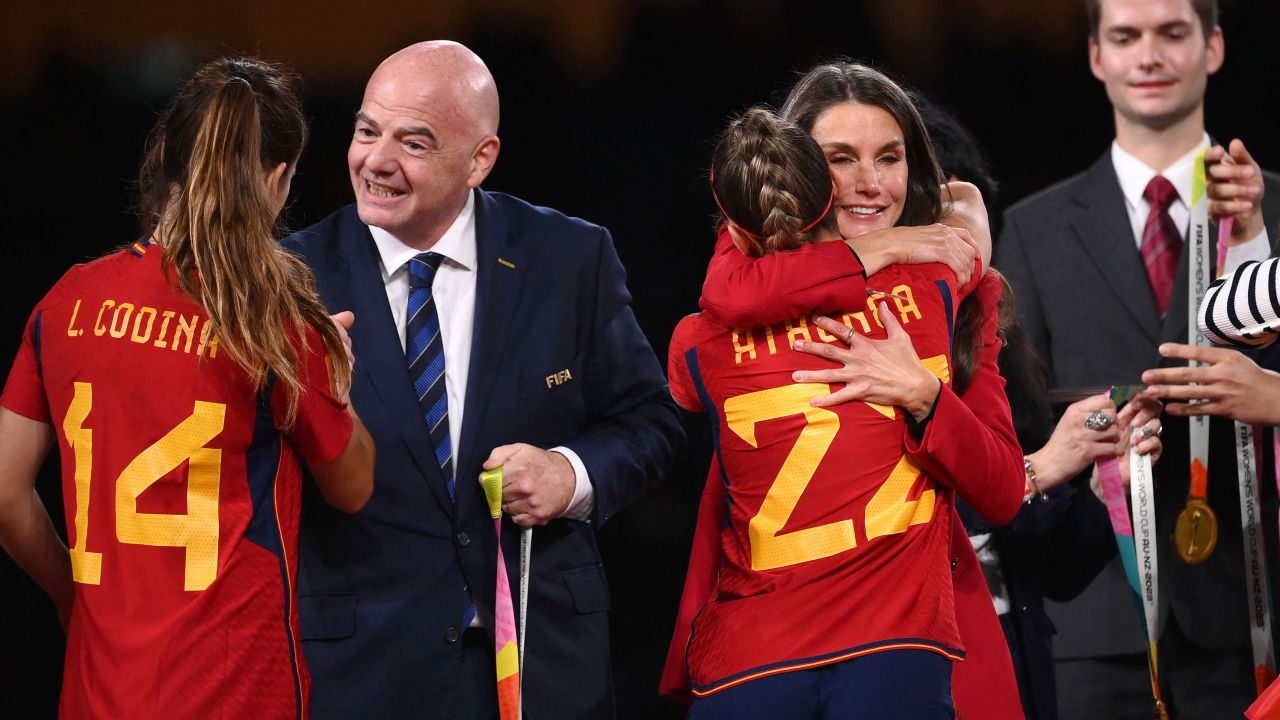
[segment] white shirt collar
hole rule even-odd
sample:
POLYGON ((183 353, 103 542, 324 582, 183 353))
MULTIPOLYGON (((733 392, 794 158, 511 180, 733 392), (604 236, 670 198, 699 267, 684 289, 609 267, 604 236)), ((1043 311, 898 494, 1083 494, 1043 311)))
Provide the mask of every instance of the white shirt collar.
POLYGON ((1111 154, 1112 160, 1126 204, 1131 208, 1145 208, 1150 204, 1142 197, 1146 187, 1155 175, 1161 174, 1170 181, 1178 193, 1180 201, 1186 206, 1191 194, 1194 158, 1198 152, 1209 147, 1210 139, 1206 132, 1198 145, 1161 172, 1150 167, 1137 158, 1120 147, 1118 142, 1113 141, 1111 154))
MULTIPOLYGON (((455 220, 430 250, 444 256, 449 264, 463 270, 471 271, 476 265, 477 251, 474 215, 475 192, 468 192, 467 200, 455 220)), ((368 226, 378 251, 385 280, 395 274, 421 251, 405 244, 389 232, 379 227, 368 226)))

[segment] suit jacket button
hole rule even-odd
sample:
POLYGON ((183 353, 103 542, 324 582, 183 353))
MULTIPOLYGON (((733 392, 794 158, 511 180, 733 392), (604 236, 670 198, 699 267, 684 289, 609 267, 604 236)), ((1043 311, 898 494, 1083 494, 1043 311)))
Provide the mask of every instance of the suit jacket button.
POLYGON ((459 631, 454 627, 450 627, 445 634, 445 639, 447 643, 452 644, 456 643, 460 637, 459 631))
POLYGON ((470 541, 469 535, 465 531, 461 531, 457 533, 456 538, 457 543, 461 546, 464 547, 468 546, 470 541))

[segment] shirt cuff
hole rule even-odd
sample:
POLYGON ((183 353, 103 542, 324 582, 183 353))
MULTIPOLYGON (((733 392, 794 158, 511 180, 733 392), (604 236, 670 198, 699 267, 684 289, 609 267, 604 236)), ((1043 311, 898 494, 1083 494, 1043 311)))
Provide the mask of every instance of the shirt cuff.
POLYGON ((1261 232, 1246 242, 1228 248, 1226 259, 1221 274, 1232 272, 1245 262, 1252 261, 1262 261, 1270 258, 1270 242, 1265 225, 1261 232))
POLYGON ((566 510, 562 513, 560 517, 588 522, 593 514, 595 505, 594 488, 590 481, 586 468, 578 455, 567 447, 559 446, 550 449, 550 452, 555 452, 565 457, 573 468, 575 476, 575 487, 573 496, 566 510))
POLYGON ((942 394, 941 389, 943 386, 940 379, 938 382, 938 392, 928 414, 922 420, 916 421, 913 415, 904 409, 901 411, 904 413, 908 432, 917 440, 922 439, 929 423, 933 418, 936 412, 942 394))

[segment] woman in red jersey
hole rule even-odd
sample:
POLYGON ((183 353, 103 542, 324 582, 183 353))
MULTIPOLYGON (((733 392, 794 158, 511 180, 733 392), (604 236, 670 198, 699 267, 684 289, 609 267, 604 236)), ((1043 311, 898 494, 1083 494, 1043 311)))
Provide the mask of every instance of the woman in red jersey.
MULTIPOLYGON (((951 380, 955 308, 963 293, 954 273, 941 264, 894 265, 873 276, 885 292, 842 308, 836 325, 809 324, 803 315, 756 326, 725 326, 708 313, 684 319, 672 337, 669 371, 673 395, 682 406, 711 414, 728 521, 720 535, 722 555, 712 591, 692 624, 685 655, 694 701, 691 718, 847 716, 856 709, 859 717, 951 717, 951 661, 962 655, 953 610, 950 555, 953 488, 938 484, 931 470, 908 455, 907 428, 928 418, 927 400, 951 380), (825 361, 793 350, 804 344, 831 344, 886 335, 907 353, 921 356, 920 403, 904 402, 897 408, 870 401, 815 408, 810 400, 836 389, 823 382, 793 382, 793 371, 827 368, 825 361)), ((757 108, 734 123, 722 137, 713 160, 712 186, 724 221, 737 247, 751 256, 838 241, 837 192, 822 151, 802 129, 757 108)), ((1005 503, 983 478, 960 490, 996 513, 1005 503)))
MULTIPOLYGON (((908 226, 937 220, 940 177, 917 113, 904 93, 879 72, 849 62, 817 66, 803 77, 789 95, 783 113, 810 131, 823 148, 836 180, 841 233, 858 257, 837 246, 811 246, 800 251, 747 261, 722 235, 704 287, 703 307, 727 322, 741 325, 770 321, 815 309, 829 310, 865 294, 867 285, 878 286, 864 274, 882 266, 886 251, 908 261, 915 245, 906 243, 922 230, 908 226)), ((1000 348, 997 313, 1002 282, 992 273, 962 306, 956 334, 955 388, 936 387, 925 395, 932 419, 908 439, 913 455, 945 481, 962 487, 984 477, 992 489, 1006 487, 999 497, 1019 497, 1025 480, 996 361, 1000 348)), ((956 707, 969 717, 1017 717, 1022 713, 1006 647, 977 560, 958 521, 953 545, 957 614, 968 659, 956 668, 955 689, 956 707)), ((917 402, 928 384, 910 381, 918 373, 904 372, 919 362, 864 341, 854 357, 822 343, 809 346, 847 364, 839 373, 797 373, 797 380, 853 381, 833 397, 814 400, 818 406, 846 400, 876 400, 894 406, 917 402)), ((678 626, 675 641, 683 647, 688 619, 701 603, 707 582, 692 566, 682 609, 683 630, 678 626)), ((993 496, 972 506, 996 525, 1008 519, 1008 506, 992 507, 993 496)), ((703 565, 715 563, 702 534, 693 549, 703 565)), ((965 216, 976 231, 986 222, 982 212, 965 216)), ((1095 445, 1113 447, 1116 438, 1098 436, 1095 445)), ((667 672, 667 689, 678 672, 667 672)))
POLYGON ((140 178, 143 239, 118 252, 70 269, 33 311, 0 401, 0 536, 5 550, 52 596, 69 631, 60 712, 65 718, 305 717, 309 683, 298 640, 294 593, 298 523, 304 463, 324 500, 353 513, 372 493, 373 443, 346 401, 351 368, 344 330, 326 316, 307 268, 279 247, 274 233, 307 132, 294 76, 255 59, 222 59, 208 63, 181 87, 152 130, 140 178), (60 451, 69 549, 58 538, 32 485, 39 465, 55 443, 60 451))

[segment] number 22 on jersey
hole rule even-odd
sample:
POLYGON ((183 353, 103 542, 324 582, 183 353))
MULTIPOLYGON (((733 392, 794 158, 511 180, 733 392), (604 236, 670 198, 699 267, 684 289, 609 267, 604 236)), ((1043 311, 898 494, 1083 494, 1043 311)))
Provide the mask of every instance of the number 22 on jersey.
MULTIPOLYGON (((119 542, 138 545, 183 548, 185 552, 184 573, 184 590, 197 591, 209 588, 217 574, 219 527, 219 497, 222 451, 205 446, 223 431, 226 404, 195 401, 192 414, 139 454, 126 466, 115 482, 115 535, 119 542), (184 461, 188 462, 187 487, 187 512, 183 514, 139 513, 136 499, 156 482, 179 467, 184 461)), ((101 584, 102 553, 88 551, 90 492, 92 482, 94 429, 84 426, 94 404, 92 383, 75 382, 73 400, 61 425, 67 442, 73 452, 76 507, 72 546, 70 552, 74 581, 84 584, 101 584)))
MULTIPOLYGON (((828 557, 855 548, 857 544, 853 519, 847 519, 787 532, 782 531, 839 430, 840 418, 834 411, 809 405, 812 398, 830 392, 829 385, 808 383, 788 385, 727 398, 724 407, 726 422, 732 431, 753 447, 758 447, 755 430, 758 423, 795 415, 804 415, 805 424, 769 488, 759 510, 748 522, 752 569, 769 570, 828 557)), ((927 488, 915 501, 906 498, 922 472, 908 457, 904 454, 866 506, 864 521, 867 539, 904 532, 911 526, 929 522, 933 518, 935 491, 927 488)))

